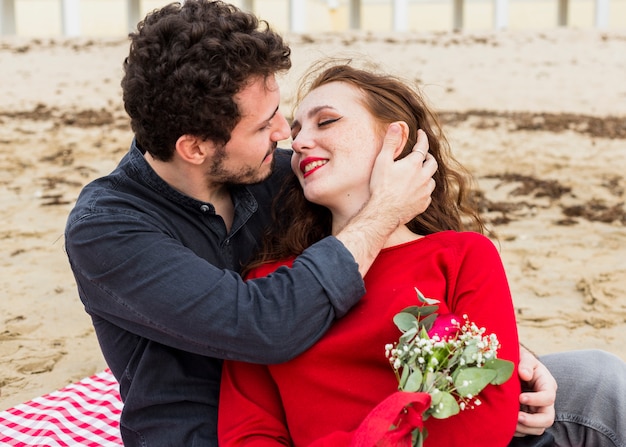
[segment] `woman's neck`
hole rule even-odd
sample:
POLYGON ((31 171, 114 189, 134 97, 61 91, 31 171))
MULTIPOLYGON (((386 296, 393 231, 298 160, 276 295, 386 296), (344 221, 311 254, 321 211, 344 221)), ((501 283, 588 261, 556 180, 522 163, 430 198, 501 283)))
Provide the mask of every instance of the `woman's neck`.
MULTIPOLYGON (((383 247, 386 248, 409 242, 423 237, 422 235, 418 235, 407 228, 406 225, 400 225, 389 237, 383 247)), ((334 235, 340 232, 343 227, 350 221, 350 218, 333 213, 332 226, 332 234, 334 235)))
MULTIPOLYGON (((332 215, 332 234, 336 235, 348 224, 353 216, 357 214, 364 205, 369 197, 369 193, 364 193, 360 200, 356 200, 357 194, 353 191, 351 195, 352 200, 345 201, 344 203, 338 203, 336 207, 328 207, 332 215), (362 205, 355 205, 362 202, 362 205)), ((383 248, 386 248, 412 241, 421 238, 422 236, 414 233, 404 225, 400 225, 389 237, 383 248)))
POLYGON ((424 237, 424 236, 414 233, 410 230, 404 225, 400 225, 390 236, 387 240, 383 247, 384 248, 392 247, 398 245, 413 241, 418 239, 424 237))

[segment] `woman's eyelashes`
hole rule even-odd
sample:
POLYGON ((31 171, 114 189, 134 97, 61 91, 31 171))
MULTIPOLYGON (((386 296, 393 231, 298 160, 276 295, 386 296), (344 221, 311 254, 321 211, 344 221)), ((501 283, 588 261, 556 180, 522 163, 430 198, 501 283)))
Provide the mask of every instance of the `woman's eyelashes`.
MULTIPOLYGON (((341 115, 340 117, 321 119, 318 122, 317 126, 319 127, 323 127, 329 125, 342 119, 343 118, 341 115)), ((291 132, 291 138, 295 140, 299 133, 301 129, 301 125, 299 123, 295 123, 292 125, 291 132)))
POLYGON ((318 123, 319 128, 335 122, 339 121, 342 117, 339 117, 330 119, 322 120, 318 123))

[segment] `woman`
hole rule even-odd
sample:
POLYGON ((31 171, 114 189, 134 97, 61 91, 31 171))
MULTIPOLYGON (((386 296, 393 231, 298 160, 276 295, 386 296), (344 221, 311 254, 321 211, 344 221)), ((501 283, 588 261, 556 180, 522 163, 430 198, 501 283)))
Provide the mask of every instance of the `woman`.
MULTIPOLYGON (((373 74, 344 64, 325 68, 301 95, 292 127, 293 148, 292 167, 297 179, 285 189, 263 255, 248 276, 265 276, 281 266, 289 266, 292 259, 311 243, 340 229, 369 197, 369 181, 374 161, 387 127, 399 117, 404 138, 396 153, 398 159, 409 153, 420 135, 428 138, 429 150, 439 165, 430 208, 394 233, 364 279, 367 293, 348 315, 342 318, 308 351, 288 363, 266 366, 225 361, 220 398, 219 428, 220 446, 243 445, 356 445, 374 409, 397 391, 397 381, 384 354, 384 345, 397 340, 399 333, 391 319, 406 306, 417 305, 416 287, 427 297, 441 300, 439 314, 467 315, 469 320, 497 335, 502 345, 498 357, 518 363, 519 350, 513 305, 502 264, 493 243, 482 234, 483 224, 471 201, 469 177, 450 153, 446 139, 420 95, 392 77, 373 74), (469 228, 478 232, 462 232, 469 228)), ((428 433, 425 446, 506 446, 514 434, 518 410, 519 382, 515 376, 501 386, 488 386, 479 397, 483 404, 447 419, 428 418, 424 423, 428 433)))

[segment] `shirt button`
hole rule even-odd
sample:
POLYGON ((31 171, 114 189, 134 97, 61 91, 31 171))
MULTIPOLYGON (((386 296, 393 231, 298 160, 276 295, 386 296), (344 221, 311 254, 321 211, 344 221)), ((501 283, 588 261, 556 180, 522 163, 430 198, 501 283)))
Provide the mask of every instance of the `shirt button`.
POLYGON ((210 211, 210 207, 209 206, 205 204, 200 207, 201 212, 205 213, 210 211))

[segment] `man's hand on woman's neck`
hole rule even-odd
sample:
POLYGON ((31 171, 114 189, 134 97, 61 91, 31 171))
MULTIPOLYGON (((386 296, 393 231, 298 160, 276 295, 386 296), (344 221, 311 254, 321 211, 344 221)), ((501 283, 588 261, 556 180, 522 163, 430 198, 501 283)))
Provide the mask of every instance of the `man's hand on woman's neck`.
POLYGON ((394 155, 402 142, 402 133, 399 125, 391 125, 384 140, 383 146, 374 167, 370 184, 372 194, 369 200, 336 236, 354 256, 362 276, 366 274, 374 260, 389 238, 398 228, 426 210, 431 200, 431 194, 435 186, 432 178, 437 168, 437 162, 431 157, 425 158, 428 152, 428 144, 426 136, 422 131, 418 131, 418 140, 412 153, 398 161, 394 161, 394 155))

